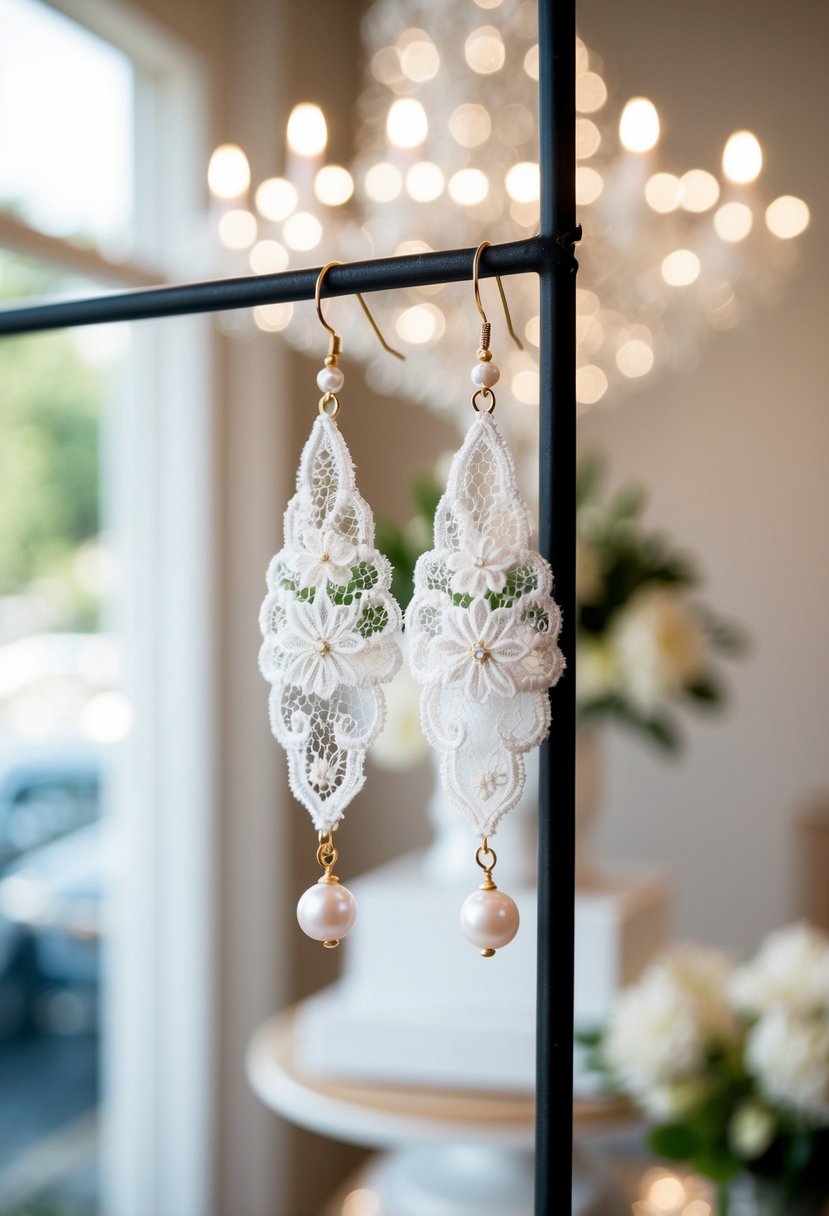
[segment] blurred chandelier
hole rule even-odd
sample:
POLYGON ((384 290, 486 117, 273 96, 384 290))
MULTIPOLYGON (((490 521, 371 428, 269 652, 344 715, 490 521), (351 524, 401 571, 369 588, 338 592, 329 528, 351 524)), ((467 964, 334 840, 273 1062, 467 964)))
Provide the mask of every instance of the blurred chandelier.
MULTIPOLYGON (((208 174, 227 271, 273 273, 310 260, 356 259, 522 239, 537 231, 539 212, 536 4, 531 0, 475 0, 474 4, 435 5, 428 0, 378 0, 362 22, 369 80, 358 102, 358 152, 349 167, 324 162, 328 128, 319 106, 303 102, 290 113, 283 175, 262 181, 249 204, 250 172, 242 149, 225 144, 213 153, 208 174)), ((806 203, 787 194, 766 204, 755 185, 763 167, 762 148, 753 133, 738 130, 725 143, 719 174, 697 167, 668 172, 655 163, 661 124, 654 104, 644 97, 631 98, 620 110, 610 103, 601 60, 577 38, 577 206, 584 231, 577 291, 577 399, 579 411, 617 402, 630 386, 662 369, 687 366, 708 331, 734 328, 756 301, 770 302, 797 260, 792 241, 810 222, 806 203)), ((393 324, 410 360, 405 367, 376 357, 369 333, 349 333, 349 350, 365 361, 368 383, 380 392, 406 396, 438 412, 455 413, 468 390, 467 353, 477 345, 476 315, 465 284, 403 290, 393 301, 393 324)), ((527 407, 512 428, 516 438, 536 432, 539 326, 536 278, 528 274, 510 282, 513 313, 524 329, 527 349, 520 354, 499 338, 498 363, 516 401, 527 407)), ((253 320, 261 330, 282 331, 295 348, 306 349, 317 339, 311 309, 281 304, 254 309, 253 320)))

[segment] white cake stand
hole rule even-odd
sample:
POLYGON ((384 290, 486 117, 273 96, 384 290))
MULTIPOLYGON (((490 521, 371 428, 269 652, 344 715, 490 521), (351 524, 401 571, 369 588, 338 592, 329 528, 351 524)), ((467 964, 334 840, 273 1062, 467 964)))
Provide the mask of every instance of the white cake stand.
MULTIPOLYGON (((293 1123, 334 1139, 387 1150, 374 1158, 347 1187, 364 1189, 376 1197, 376 1216, 532 1216, 534 1105, 531 1095, 469 1093, 349 1083, 305 1077, 295 1063, 294 1009, 265 1022, 250 1042, 246 1067, 251 1087, 266 1105, 293 1123)), ((574 1154, 573 1216, 622 1216, 628 1209, 600 1161, 581 1144, 574 1154)), ((630 1119, 623 1106, 581 1102, 573 1109, 580 1129, 630 1119)), ((329 1208, 330 1216, 340 1216, 342 1201, 329 1208)))

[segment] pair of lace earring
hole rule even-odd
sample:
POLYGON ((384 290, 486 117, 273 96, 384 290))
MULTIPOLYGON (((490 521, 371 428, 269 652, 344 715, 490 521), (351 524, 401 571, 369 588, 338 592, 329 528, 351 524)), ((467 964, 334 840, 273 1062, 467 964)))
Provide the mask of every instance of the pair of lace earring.
MULTIPOLYGON (((493 419, 498 372, 490 351, 491 327, 481 303, 477 270, 486 241, 476 251, 473 268, 475 301, 483 323, 477 363, 472 371, 474 420, 451 466, 446 490, 435 513, 434 547, 417 561, 414 596, 406 612, 410 667, 421 688, 421 718, 425 737, 441 757, 441 781, 452 802, 470 820, 479 842, 474 855, 485 879, 461 906, 461 932, 488 958, 514 938, 519 926, 518 907, 491 878, 497 858, 489 842, 502 818, 518 803, 525 783, 524 755, 543 741, 551 726, 547 691, 558 679, 565 664, 557 643, 561 616, 552 596, 552 570, 530 544, 530 519, 519 493, 512 456, 493 419)), ((332 949, 351 930, 357 913, 354 897, 333 872, 338 856, 333 837, 349 804, 364 784, 364 756, 382 728, 386 711, 382 687, 400 668, 401 611, 390 591, 392 566, 375 547, 373 515, 356 487, 353 463, 336 421, 344 378, 339 366, 341 339, 323 317, 319 296, 330 262, 318 276, 315 297, 319 319, 330 335, 329 351, 318 377, 319 413, 300 459, 296 492, 285 512, 283 548, 270 563, 260 621, 264 640, 260 653, 260 670, 271 684, 270 717, 273 733, 287 752, 291 791, 310 813, 318 834, 317 860, 324 873, 300 898, 296 914, 303 932, 332 949)), ((386 351, 403 358, 384 341, 361 295, 358 299, 386 351)), ((501 279, 496 280, 513 337, 501 279)))

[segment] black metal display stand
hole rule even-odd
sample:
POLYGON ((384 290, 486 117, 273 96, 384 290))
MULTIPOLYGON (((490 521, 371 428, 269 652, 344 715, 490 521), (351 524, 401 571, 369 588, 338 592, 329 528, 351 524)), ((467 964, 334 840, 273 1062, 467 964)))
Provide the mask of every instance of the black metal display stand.
MULTIPOLYGON (((575 868, 575 270, 572 246, 579 235, 575 220, 575 0, 539 0, 539 74, 541 211, 539 236, 529 240, 489 247, 480 259, 480 277, 536 272, 540 281, 540 504, 539 547, 555 572, 555 595, 564 615, 560 644, 569 664, 565 675, 551 693, 553 731, 541 755, 538 852, 536 1216, 568 1216, 571 1210, 572 1148, 573 951, 575 868)), ((0 310, 0 335, 251 307, 262 304, 313 299, 319 268, 148 289, 83 299, 0 310)), ((333 268, 326 274, 323 295, 334 296, 472 279, 474 248, 360 262, 333 268)))

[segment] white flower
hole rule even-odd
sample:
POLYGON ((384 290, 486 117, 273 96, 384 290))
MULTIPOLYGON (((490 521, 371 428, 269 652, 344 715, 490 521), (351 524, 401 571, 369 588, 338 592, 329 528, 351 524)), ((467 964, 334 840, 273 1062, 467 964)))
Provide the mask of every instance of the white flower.
POLYGON ((442 631, 434 647, 435 662, 446 661, 441 673, 441 682, 445 685, 462 684, 471 701, 480 703, 493 694, 511 698, 517 691, 515 667, 529 652, 529 635, 524 627, 517 623, 513 611, 502 608, 491 610, 486 600, 477 599, 467 608, 450 605, 445 608, 442 631))
POLYGON ((723 952, 691 943, 685 943, 674 947, 664 955, 661 964, 665 971, 693 1003, 697 1019, 707 1035, 720 1041, 726 1041, 736 1033, 735 1020, 728 1001, 728 988, 733 968, 730 958, 723 952))
POLYGON ((446 565, 453 573, 451 588, 456 593, 475 597, 482 596, 487 592, 500 592, 505 586, 507 573, 514 564, 514 554, 509 548, 499 545, 491 538, 478 534, 464 535, 460 550, 451 552, 446 559, 446 565))
POLYGON ((285 626, 273 639, 273 654, 285 681, 323 699, 330 698, 339 684, 361 685, 369 669, 368 643, 357 630, 356 623, 361 607, 359 601, 349 605, 332 605, 323 591, 318 590, 312 603, 293 600, 287 604, 285 626))
POLYGON ((736 1109, 729 1122, 727 1131, 729 1146, 735 1155, 745 1160, 754 1160, 766 1151, 774 1139, 777 1128, 777 1122, 771 1111, 757 1101, 749 1099, 741 1103, 736 1109))
POLYGON ((730 988, 732 1003, 742 1013, 752 1017, 775 1005, 783 1005, 796 1011, 807 1012, 822 1009, 829 1012, 829 938, 815 928, 805 923, 797 923, 776 931, 767 937, 756 957, 736 970, 730 988))
POLYGON ((578 700, 583 704, 591 701, 598 700, 616 691, 620 678, 620 671, 616 653, 612 645, 606 640, 583 637, 578 641, 576 671, 576 692, 578 700))
POLYGON ((808 1015, 778 1005, 765 1013, 750 1030, 746 1045, 746 1063, 756 1077, 761 1091, 768 1101, 816 1126, 829 1126, 829 1020, 824 1016, 808 1015))
POLYGON ((333 529, 321 529, 311 527, 304 529, 301 539, 304 549, 296 552, 295 565, 300 577, 299 588, 324 586, 329 581, 341 585, 347 585, 351 578, 351 572, 358 559, 358 549, 345 536, 333 529))
POLYGON ((497 792, 497 790, 506 786, 508 782, 508 778, 506 772, 502 769, 498 768, 480 775, 477 781, 477 788, 485 802, 497 792))
POLYGON ((334 784, 336 773, 334 768, 321 756, 314 754, 311 758, 311 762, 308 772, 309 784, 322 793, 328 790, 334 784))
POLYGON ((691 1078, 674 1082, 668 1085, 651 1088, 641 1094, 639 1100, 640 1106, 651 1119, 663 1122, 671 1122, 684 1119, 698 1107, 709 1091, 704 1081, 698 1078, 691 1078))
POLYGON ((698 1072, 704 1060, 706 1042, 693 1002, 663 969, 654 968, 647 972, 639 984, 622 992, 617 998, 605 1043, 607 1060, 623 1086, 643 1105, 647 1106, 650 1095, 698 1072))
POLYGON ((688 945, 675 948, 647 970, 638 984, 622 992, 616 1002, 605 1045, 608 1061, 620 1080, 650 1115, 657 1118, 676 1117, 700 1096, 693 1087, 711 1043, 728 1038, 733 1031, 732 1016, 725 998, 728 964, 722 953, 688 945))
POLYGON ((642 711, 653 711, 662 702, 672 697, 685 685, 701 674, 706 664, 706 648, 704 636, 696 617, 681 596, 670 588, 659 586, 645 589, 637 593, 619 616, 612 637, 625 693, 642 711))

